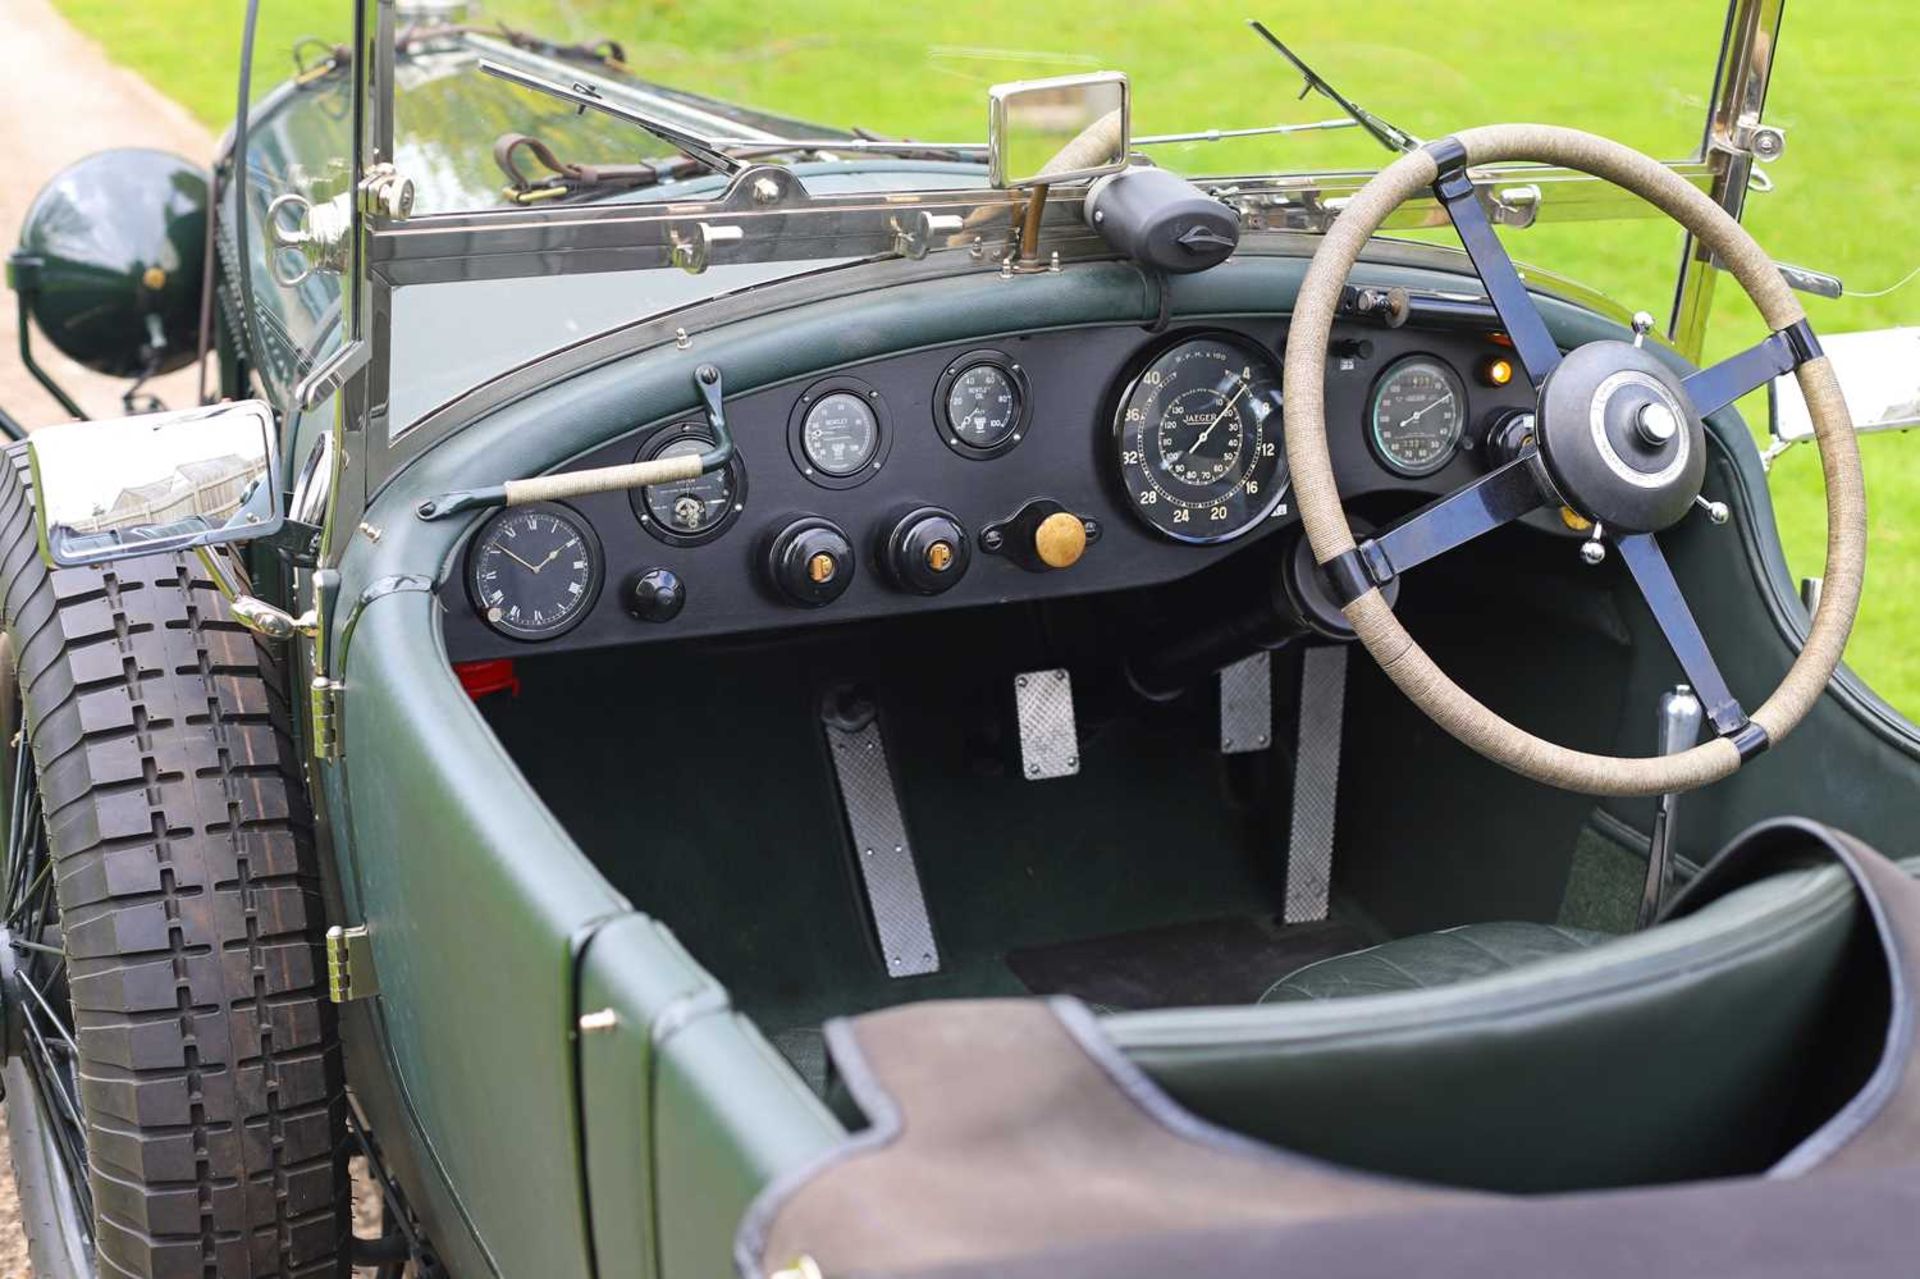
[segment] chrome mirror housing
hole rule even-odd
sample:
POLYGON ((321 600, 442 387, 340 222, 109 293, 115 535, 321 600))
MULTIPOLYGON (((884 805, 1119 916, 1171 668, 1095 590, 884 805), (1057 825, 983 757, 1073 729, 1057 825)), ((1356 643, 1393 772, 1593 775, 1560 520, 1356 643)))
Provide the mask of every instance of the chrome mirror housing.
POLYGON ((1019 187, 1089 180, 1125 167, 1130 147, 1130 85, 1125 73, 1100 72, 1008 83, 989 89, 989 176, 994 187, 1019 187))
POLYGON ((48 426, 30 434, 28 445, 42 558, 55 567, 85 566, 133 556, 259 539, 278 533, 284 522, 272 411, 261 401, 244 401, 175 412, 48 426))
MULTIPOLYGON (((1837 376, 1858 434, 1920 427, 1920 326, 1821 336, 1820 342, 1837 376)), ((1813 423, 1805 400, 1792 373, 1776 377, 1769 387, 1770 430, 1776 441, 1770 454, 1814 436, 1813 423)))

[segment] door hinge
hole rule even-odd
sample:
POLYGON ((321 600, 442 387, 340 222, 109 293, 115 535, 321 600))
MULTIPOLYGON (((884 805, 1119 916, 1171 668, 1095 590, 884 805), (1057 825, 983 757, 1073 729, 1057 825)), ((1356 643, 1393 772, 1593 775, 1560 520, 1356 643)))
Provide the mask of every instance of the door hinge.
POLYGON ((310 716, 313 753, 316 759, 327 761, 337 760, 340 756, 339 722, 341 701, 344 690, 344 682, 317 674, 310 682, 310 716))
POLYGON ((326 957, 329 999, 337 1004, 370 997, 378 993, 378 982, 374 972, 369 931, 365 925, 346 928, 337 925, 330 928, 326 935, 326 957))

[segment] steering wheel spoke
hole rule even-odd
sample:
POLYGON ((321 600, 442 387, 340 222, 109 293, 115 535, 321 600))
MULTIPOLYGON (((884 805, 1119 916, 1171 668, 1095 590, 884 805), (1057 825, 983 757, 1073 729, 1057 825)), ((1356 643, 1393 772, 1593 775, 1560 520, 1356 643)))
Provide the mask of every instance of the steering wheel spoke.
POLYGON ((1450 138, 1427 146, 1440 168, 1433 189, 1450 218, 1532 385, 1537 391, 1561 358, 1559 348, 1534 304, 1512 260, 1498 238, 1466 172, 1464 151, 1450 138))
POLYGON ((1376 586, 1382 586, 1407 570, 1461 546, 1546 504, 1547 494, 1536 473, 1536 456, 1531 451, 1415 512, 1325 566, 1343 603, 1376 586))
POLYGON ((1775 332, 1758 344, 1685 378, 1683 387, 1700 417, 1705 417, 1823 353, 1817 338, 1805 318, 1775 332))
POLYGON ((1652 533, 1618 537, 1614 543, 1716 731, 1723 736, 1737 736, 1751 723, 1728 685, 1712 655, 1666 559, 1652 533))

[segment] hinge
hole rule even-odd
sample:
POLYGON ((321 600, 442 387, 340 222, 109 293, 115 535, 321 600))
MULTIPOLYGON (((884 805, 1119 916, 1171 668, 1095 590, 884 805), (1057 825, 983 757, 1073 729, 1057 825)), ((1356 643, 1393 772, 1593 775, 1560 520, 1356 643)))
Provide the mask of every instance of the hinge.
POLYGON ((378 993, 378 982, 374 971, 369 931, 364 925, 347 928, 335 925, 326 933, 326 957, 329 997, 331 1002, 338 1004, 370 997, 378 993))
POLYGON ((343 682, 317 674, 310 682, 310 714, 314 754, 317 759, 329 761, 336 760, 340 757, 339 724, 340 703, 344 688, 343 682))

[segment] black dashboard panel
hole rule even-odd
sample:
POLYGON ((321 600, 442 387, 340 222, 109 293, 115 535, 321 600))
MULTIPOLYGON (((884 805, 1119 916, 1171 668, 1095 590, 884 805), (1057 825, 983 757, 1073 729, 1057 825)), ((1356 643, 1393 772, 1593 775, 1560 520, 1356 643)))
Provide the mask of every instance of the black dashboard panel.
MULTIPOLYGON (((582 497, 566 504, 590 525, 604 556, 604 584, 584 618, 558 637, 540 642, 513 639, 490 628, 474 608, 468 585, 472 535, 442 593, 449 655, 463 661, 855 620, 914 611, 969 607, 1142 587, 1186 577, 1298 520, 1289 495, 1241 539, 1213 545, 1175 543, 1138 518, 1121 484, 1113 419, 1121 393, 1155 355, 1186 334, 1232 333, 1281 358, 1284 319, 1240 319, 1180 325, 1161 335, 1135 325, 1084 327, 937 347, 838 368, 726 400, 738 451, 738 506, 715 535, 701 540, 656 536, 637 515, 648 506, 621 492, 582 497), (988 451, 955 448, 941 411, 955 362, 994 351, 1018 368, 1028 403, 1017 443, 988 451), (882 571, 886 542, 904 515, 927 507, 951 513, 971 541, 964 572, 950 589, 935 595, 914 593, 882 571), (882 432, 857 483, 838 475, 804 474, 806 399, 851 388, 867 393, 882 432), (809 516, 845 531, 852 561, 829 603, 805 607, 774 586, 766 564, 775 535, 809 516), (1073 567, 1039 572, 980 534, 1030 508, 1030 514, 1062 509, 1086 522, 1088 545, 1073 567), (681 595, 662 621, 641 620, 632 604, 635 584, 646 578, 650 589, 676 578, 681 595)), ((1464 330, 1342 328, 1337 328, 1327 378, 1329 443, 1343 492, 1350 499, 1384 491, 1438 497, 1484 473, 1479 437, 1489 419, 1508 409, 1531 408, 1532 394, 1523 384, 1494 389, 1476 375, 1481 363, 1503 352, 1483 334, 1464 330), (1377 458, 1367 417, 1375 383, 1387 369, 1415 353, 1439 358, 1457 375, 1467 397, 1463 446, 1441 469, 1417 479, 1396 475, 1377 458)), ((690 423, 683 416, 644 424, 578 460, 572 470, 629 463, 690 423)), ((864 419, 836 401, 815 446, 863 448, 864 419)), ((724 351, 711 356, 725 372, 724 351)))

